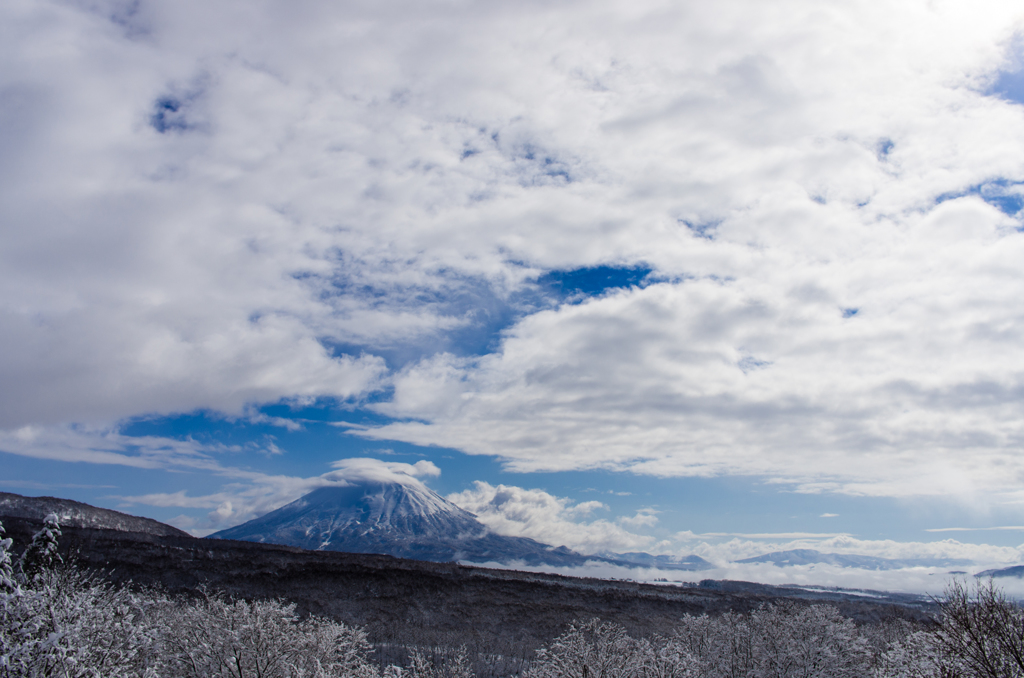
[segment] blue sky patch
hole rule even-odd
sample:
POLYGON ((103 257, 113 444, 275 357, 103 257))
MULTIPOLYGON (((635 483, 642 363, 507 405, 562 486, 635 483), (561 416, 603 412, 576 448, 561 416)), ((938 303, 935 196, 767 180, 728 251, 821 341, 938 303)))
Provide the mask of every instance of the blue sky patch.
POLYGON ((745 356, 736 364, 745 374, 755 370, 764 368, 770 366, 772 362, 759 359, 752 356, 745 356))
POLYGON ((990 88, 987 93, 1015 103, 1024 104, 1024 69, 1018 69, 1011 71, 1001 71, 996 81, 990 88))
POLYGON ((895 143, 889 138, 882 138, 877 142, 876 151, 877 157, 879 161, 884 161, 888 160, 890 154, 895 147, 895 143))
POLYGON ((161 97, 154 102, 152 114, 150 118, 150 124, 156 131, 162 134, 175 131, 183 131, 192 127, 186 116, 186 108, 187 100, 169 95, 161 97))
POLYGON ((538 278, 538 283, 555 291, 565 298, 581 296, 589 297, 598 296, 610 290, 625 288, 636 286, 644 287, 654 269, 645 266, 625 267, 606 266, 602 265, 563 271, 552 271, 538 278))
POLYGON ((713 240, 716 234, 717 228, 722 221, 716 220, 700 222, 693 222, 680 219, 679 223, 683 224, 694 236, 708 240, 713 240))
POLYGON ((963 191, 946 193, 939 196, 936 200, 936 204, 969 195, 976 195, 1009 216, 1016 216, 1024 206, 1024 182, 1013 181, 1003 178, 998 178, 989 181, 974 185, 963 191))

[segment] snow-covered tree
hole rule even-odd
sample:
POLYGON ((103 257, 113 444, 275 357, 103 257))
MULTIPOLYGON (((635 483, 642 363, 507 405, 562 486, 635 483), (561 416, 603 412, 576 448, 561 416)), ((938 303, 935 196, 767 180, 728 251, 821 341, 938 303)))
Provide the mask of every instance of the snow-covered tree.
POLYGON ((42 529, 34 535, 33 540, 22 554, 18 564, 19 573, 28 582, 41 571, 51 569, 62 562, 58 549, 58 540, 62 535, 56 514, 51 513, 46 516, 42 529))
POLYGON ((987 584, 977 583, 972 591, 964 582, 954 582, 947 590, 942 603, 942 614, 936 640, 942 654, 943 668, 947 675, 967 675, 988 678, 1013 678, 1024 677, 1024 610, 998 590, 990 579, 987 584))
POLYGON ((636 675, 639 668, 635 659, 635 642, 621 626, 596 619, 572 624, 567 632, 555 639, 549 647, 538 650, 537 659, 528 674, 532 678, 631 678, 636 675))
POLYGON ((354 678, 375 678, 376 672, 368 660, 370 647, 363 632, 340 623, 314 617, 299 623, 295 614, 295 605, 275 600, 261 601, 228 600, 219 595, 203 595, 199 600, 177 606, 167 618, 162 657, 161 675, 189 678, 233 677, 238 678, 300 678, 318 676, 342 676, 354 678))
POLYGON ((752 674, 755 668, 755 661, 751 628, 748 617, 732 612, 726 612, 714 618, 707 615, 683 617, 675 631, 674 639, 687 651, 692 660, 692 669, 700 678, 744 677, 752 674))
POLYGON ((949 675, 942 670, 943 662, 935 634, 924 631, 916 631, 892 642, 879 657, 873 673, 874 678, 942 678, 949 675))
POLYGON ((753 633, 756 674, 764 678, 844 678, 861 675, 870 662, 866 641, 858 632, 852 620, 844 617, 831 605, 800 606, 789 601, 765 606, 752 613, 750 621, 753 633))
POLYGON ((12 539, 4 537, 5 531, 1 522, 0 525, 0 594, 7 593, 14 591, 16 587, 12 560, 10 555, 10 551, 12 544, 12 539))
POLYGON ((69 566, 40 570, 33 578, 31 586, 7 595, 0 609, 0 675, 31 678, 47 676, 85 677, 101 676, 113 678, 150 675, 155 662, 157 631, 149 621, 148 607, 165 603, 153 594, 140 595, 123 588, 118 588, 69 566))
POLYGON ((536 660, 527 673, 528 678, 689 678, 695 675, 692 657, 681 642, 657 637, 653 640, 631 638, 621 626, 596 619, 575 623, 549 646, 538 651, 536 660))
POLYGON ((701 678, 736 678, 741 677, 773 678, 850 677, 864 674, 870 669, 871 657, 867 643, 851 620, 842 617, 834 607, 826 605, 799 605, 791 603, 778 603, 764 606, 747 616, 729 612, 716 617, 685 617, 677 628, 674 638, 690 658, 690 669, 701 678))
POLYGON ((468 654, 464 645, 447 652, 436 653, 430 658, 420 649, 413 649, 410 653, 407 667, 390 666, 385 669, 383 678, 473 678, 474 675, 470 666, 468 654))

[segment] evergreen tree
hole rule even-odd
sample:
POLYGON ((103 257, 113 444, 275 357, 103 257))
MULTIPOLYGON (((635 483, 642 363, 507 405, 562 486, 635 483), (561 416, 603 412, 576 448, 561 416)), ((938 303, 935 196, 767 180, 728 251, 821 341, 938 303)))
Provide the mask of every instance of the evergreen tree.
POLYGON ((48 570, 63 562, 58 550, 58 538, 62 535, 57 516, 52 513, 45 517, 43 528, 35 534, 31 543, 22 555, 19 561, 19 571, 26 581, 31 581, 34 576, 44 570, 48 570))

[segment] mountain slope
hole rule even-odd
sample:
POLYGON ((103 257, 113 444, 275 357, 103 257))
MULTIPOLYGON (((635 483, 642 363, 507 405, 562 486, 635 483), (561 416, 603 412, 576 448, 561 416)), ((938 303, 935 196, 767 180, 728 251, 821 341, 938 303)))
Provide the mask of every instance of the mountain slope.
POLYGON ((9 517, 41 521, 50 513, 56 514, 60 525, 96 529, 107 529, 156 535, 186 537, 190 535, 183 531, 155 520, 130 515, 112 510, 99 508, 73 500, 50 497, 28 497, 12 493, 0 492, 0 518, 9 517))
POLYGON ((365 479, 347 485, 320 488, 285 506, 241 525, 212 534, 208 538, 282 544, 306 549, 385 554, 401 557, 442 562, 450 561, 491 562, 580 566, 589 559, 563 547, 555 548, 527 538, 500 536, 492 533, 470 513, 447 501, 418 481, 393 482, 365 479))
POLYGON ((1016 565, 1003 568, 985 570, 976 574, 975 577, 980 578, 1004 578, 1009 577, 1020 578, 1024 578, 1024 565, 1016 565))
POLYGON ((797 549, 770 553, 755 557, 734 561, 738 563, 770 563, 779 567, 818 564, 826 564, 842 567, 875 570, 889 570, 913 567, 945 567, 970 565, 970 561, 954 559, 930 559, 926 558, 894 559, 860 555, 825 553, 809 549, 797 549))

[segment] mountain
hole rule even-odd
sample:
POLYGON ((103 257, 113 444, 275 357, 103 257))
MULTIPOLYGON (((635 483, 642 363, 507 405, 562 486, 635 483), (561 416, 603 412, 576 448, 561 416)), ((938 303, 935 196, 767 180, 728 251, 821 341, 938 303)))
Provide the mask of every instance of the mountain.
POLYGON ((713 564, 696 555, 680 556, 660 555, 656 556, 640 552, 628 552, 626 553, 608 553, 602 554, 603 558, 609 561, 634 567, 638 566, 666 570, 689 571, 701 571, 715 568, 713 564))
POLYGON ((770 563, 778 567, 817 564, 825 564, 848 568, 875 570, 890 570, 914 567, 946 567, 970 565, 971 561, 959 559, 927 558, 891 559, 869 556, 846 554, 823 553, 809 549, 797 549, 769 553, 755 557, 734 561, 741 564, 754 563, 770 563))
POLYGON ((1024 578, 1024 565, 1015 565, 1010 567, 986 570, 975 575, 975 577, 982 578, 1004 578, 1009 577, 1020 578, 1024 578))
POLYGON ((113 510, 99 508, 83 503, 71 500, 51 497, 27 497, 12 493, 0 492, 0 521, 4 518, 18 518, 42 522, 49 513, 57 514, 59 525, 85 528, 113 530, 149 534, 159 536, 190 536, 186 532, 152 519, 133 516, 113 510))
POLYGON ((281 508, 248 522, 210 535, 211 539, 228 539, 295 546, 304 549, 386 554, 399 557, 440 562, 456 561, 513 563, 518 562, 529 565, 579 566, 591 559, 563 547, 552 547, 528 538, 501 536, 492 533, 470 513, 449 502, 412 477, 399 482, 368 478, 353 481, 345 486, 322 487, 281 508))

